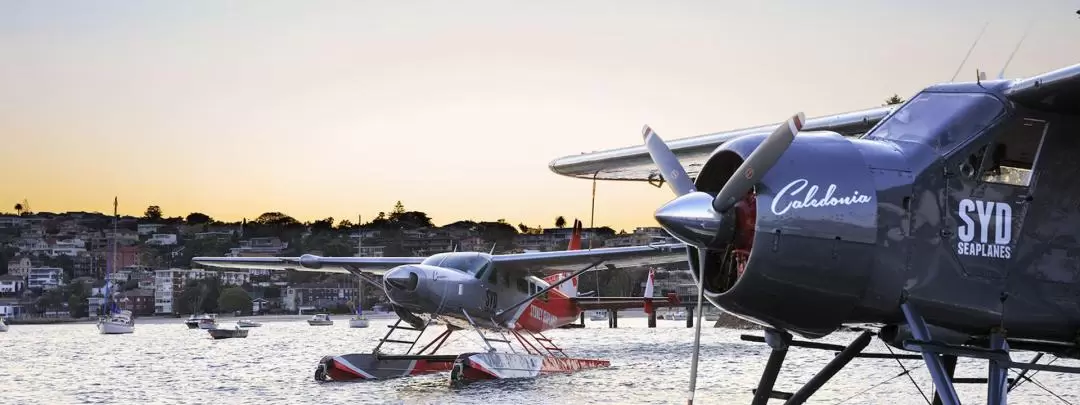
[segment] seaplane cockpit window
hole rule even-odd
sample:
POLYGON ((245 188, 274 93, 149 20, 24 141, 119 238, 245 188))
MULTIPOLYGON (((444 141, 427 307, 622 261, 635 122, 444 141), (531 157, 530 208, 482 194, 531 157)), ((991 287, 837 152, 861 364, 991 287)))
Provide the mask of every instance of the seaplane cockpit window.
POLYGON ((470 274, 478 278, 482 276, 481 272, 491 264, 490 260, 480 253, 472 252, 457 252, 453 253, 442 253, 430 256, 420 264, 428 265, 457 270, 470 274))
POLYGON ((1040 147, 1047 128, 1047 122, 1037 119, 1023 118, 1007 124, 993 143, 981 150, 980 177, 982 181, 993 183, 1007 184, 1017 186, 1028 186, 1031 180, 1031 176, 1040 147))
POLYGON ((929 146, 944 155, 981 132, 1006 112, 1003 103, 991 95, 983 93, 952 93, 922 92, 906 103, 867 133, 863 138, 921 143, 929 146))

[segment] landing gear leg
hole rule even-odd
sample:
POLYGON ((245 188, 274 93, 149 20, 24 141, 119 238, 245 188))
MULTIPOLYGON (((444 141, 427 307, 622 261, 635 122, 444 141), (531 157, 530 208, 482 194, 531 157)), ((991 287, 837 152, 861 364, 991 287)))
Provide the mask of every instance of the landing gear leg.
POLYGON ((873 333, 865 330, 864 332, 820 370, 811 380, 806 383, 787 400, 784 404, 802 404, 854 358, 870 343, 873 333))
POLYGON ((766 405, 772 394, 773 387, 786 355, 792 337, 788 332, 770 329, 765 330, 765 338, 766 342, 772 349, 771 353, 757 388, 754 392, 754 397, 752 405, 766 405))
MULTIPOLYGON (((989 359, 989 372, 987 384, 988 388, 988 405, 1005 405, 1007 394, 1007 376, 1008 370, 1007 365, 999 364, 995 359, 989 359)), ((990 349, 995 350, 1004 350, 1008 353, 1008 346, 1003 333, 999 331, 996 331, 990 335, 990 349)))
MULTIPOLYGON (((960 401, 950 378, 949 378, 941 358, 938 354, 922 349, 921 354, 932 377, 935 387, 935 391, 939 394, 943 404, 948 405, 959 405, 960 401)), ((920 341, 927 342, 931 342, 932 338, 926 325, 924 320, 915 308, 908 302, 901 303, 901 308, 915 338, 920 341)))

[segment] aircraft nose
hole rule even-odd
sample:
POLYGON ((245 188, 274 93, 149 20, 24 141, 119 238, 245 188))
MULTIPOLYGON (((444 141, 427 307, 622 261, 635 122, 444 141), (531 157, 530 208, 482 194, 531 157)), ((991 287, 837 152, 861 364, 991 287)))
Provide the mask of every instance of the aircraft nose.
MULTIPOLYGON (((701 248, 707 248, 713 245, 721 231, 732 227, 734 221, 726 221, 712 209, 714 197, 704 192, 692 192, 681 196, 664 205, 655 212, 654 216, 658 223, 674 237, 687 244, 701 248)), ((732 230, 728 229, 723 233, 728 234, 732 230)), ((726 239, 720 243, 727 243, 726 239)))
POLYGON ((401 266, 388 271, 384 276, 384 283, 388 289, 393 289, 408 292, 412 292, 416 290, 419 282, 419 276, 418 271, 410 266, 401 266))

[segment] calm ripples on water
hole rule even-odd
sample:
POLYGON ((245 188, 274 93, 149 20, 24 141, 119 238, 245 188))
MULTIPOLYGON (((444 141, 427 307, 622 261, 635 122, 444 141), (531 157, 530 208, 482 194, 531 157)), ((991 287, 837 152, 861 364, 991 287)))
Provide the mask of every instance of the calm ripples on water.
MULTIPOLYGON (((218 403, 255 404, 675 404, 685 403, 693 335, 682 321, 660 321, 657 329, 646 328, 645 318, 621 318, 619 329, 608 329, 605 321, 587 323, 587 329, 554 330, 548 334, 572 356, 610 359, 613 367, 564 375, 551 375, 532 380, 478 382, 462 388, 449 388, 446 373, 385 381, 333 383, 316 383, 313 379, 314 366, 323 355, 369 352, 387 329, 390 319, 373 319, 368 329, 349 329, 346 317, 339 317, 334 326, 310 327, 301 317, 255 318, 264 326, 252 329, 247 339, 212 340, 204 330, 188 330, 179 319, 141 319, 133 335, 100 335, 93 324, 37 325, 12 325, 9 332, 0 333, 0 404, 80 404, 91 403, 142 404, 213 404, 218 403)), ((738 335, 749 332, 708 327, 703 330, 697 404, 748 404, 769 351, 764 344, 741 341, 738 335)), ((907 376, 895 377, 902 371, 895 360, 856 359, 811 399, 810 403, 836 404, 853 395, 844 404, 922 404, 926 402, 907 376)), ((789 352, 776 389, 790 392, 816 372, 832 356, 831 352, 794 348, 789 352)), ((1080 404, 1080 377, 1042 372, 1035 379, 1070 402, 1080 404)), ((1010 393, 1011 404, 1064 403, 1033 384, 1027 383, 1010 393)), ((911 375, 927 395, 932 395, 932 383, 920 360, 904 360, 905 367, 917 368, 911 375)), ((474 333, 456 333, 447 347, 475 351, 480 341, 474 333)), ((985 386, 961 386, 961 398, 966 403, 985 403, 985 386)), ((984 364, 960 361, 958 377, 986 377, 984 364)), ((837 333, 822 341, 843 344, 855 337, 855 333, 837 333)), ((883 353, 886 347, 876 339, 866 350, 883 353)), ((220 325, 231 327, 236 319, 224 318, 220 325)), ((1019 360, 1029 360, 1032 354, 1013 355, 1019 360)), ((1060 360, 1054 364, 1077 365, 1076 361, 1060 360)))

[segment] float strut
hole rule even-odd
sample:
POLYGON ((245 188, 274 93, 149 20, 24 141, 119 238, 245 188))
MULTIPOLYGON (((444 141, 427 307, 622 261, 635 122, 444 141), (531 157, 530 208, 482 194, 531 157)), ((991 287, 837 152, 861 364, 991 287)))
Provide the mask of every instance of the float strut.
POLYGON ((854 358, 870 343, 873 333, 869 331, 864 331, 842 351, 837 355, 785 402, 785 405, 794 404, 802 404, 854 358))
MULTIPOLYGON (((921 350, 921 354, 931 375, 933 381, 935 385, 935 391, 939 394, 944 405, 960 405, 959 399, 951 380, 948 376, 941 358, 938 354, 925 350, 921 350)), ((908 302, 901 303, 901 308, 915 338, 920 341, 927 342, 931 342, 932 338, 927 327, 924 320, 914 307, 908 302)))
MULTIPOLYGON (((1008 367, 1004 364, 999 364, 995 359, 990 359, 987 384, 988 389, 987 400, 988 405, 1005 405, 1007 394, 1007 381, 1008 367)), ((1008 346, 1003 333, 999 331, 994 331, 990 337, 990 349, 995 350, 1004 350, 1008 353, 1008 346)))
POLYGON ((766 342, 772 349, 771 353, 764 370, 758 386, 754 393, 754 397, 752 405, 766 405, 771 396, 773 387, 786 355, 792 336, 787 332, 771 329, 767 329, 764 336, 766 342))
MULTIPOLYGON (((957 356, 953 355, 942 355, 943 361, 946 372, 951 381, 954 377, 957 360, 957 356)), ((932 405, 943 405, 941 398, 940 393, 935 390, 932 405)))

